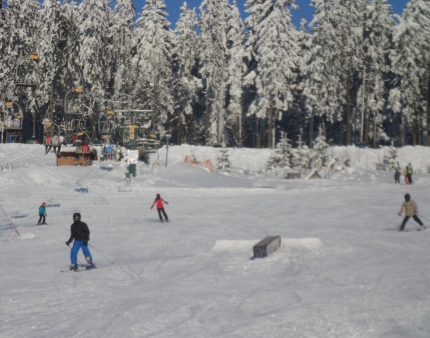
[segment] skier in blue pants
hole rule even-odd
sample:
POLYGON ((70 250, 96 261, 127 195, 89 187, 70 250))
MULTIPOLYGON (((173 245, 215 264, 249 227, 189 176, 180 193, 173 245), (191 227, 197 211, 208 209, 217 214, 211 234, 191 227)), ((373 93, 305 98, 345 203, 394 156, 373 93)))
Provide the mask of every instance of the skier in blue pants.
POLYGON ((71 259, 71 263, 70 270, 76 271, 78 268, 77 259, 77 255, 80 248, 85 256, 87 263, 86 269, 95 268, 92 258, 91 254, 88 248, 88 244, 90 232, 88 227, 86 223, 81 222, 81 217, 80 213, 74 213, 73 218, 74 222, 71 226, 71 235, 69 239, 66 243, 67 247, 74 240, 73 246, 70 255, 71 259))

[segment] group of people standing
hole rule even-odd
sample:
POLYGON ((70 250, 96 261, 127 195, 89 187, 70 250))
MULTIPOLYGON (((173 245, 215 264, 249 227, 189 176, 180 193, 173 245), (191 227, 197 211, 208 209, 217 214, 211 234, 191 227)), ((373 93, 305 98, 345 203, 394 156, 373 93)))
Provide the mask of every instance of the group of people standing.
MULTIPOLYGON (((412 184, 413 182, 412 178, 413 170, 411 163, 409 163, 404 170, 404 178, 405 184, 412 184)), ((397 168, 395 173, 394 175, 395 183, 399 183, 400 185, 400 168, 397 168)))

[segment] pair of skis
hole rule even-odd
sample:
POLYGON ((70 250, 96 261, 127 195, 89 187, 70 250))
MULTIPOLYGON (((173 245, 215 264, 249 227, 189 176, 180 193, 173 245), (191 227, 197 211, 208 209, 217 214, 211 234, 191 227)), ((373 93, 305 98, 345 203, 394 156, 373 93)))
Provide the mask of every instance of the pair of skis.
POLYGON ((76 272, 89 271, 97 268, 95 266, 90 268, 91 269, 86 269, 87 265, 83 264, 78 264, 78 269, 74 270, 73 269, 65 270, 61 270, 62 273, 71 272, 76 272))

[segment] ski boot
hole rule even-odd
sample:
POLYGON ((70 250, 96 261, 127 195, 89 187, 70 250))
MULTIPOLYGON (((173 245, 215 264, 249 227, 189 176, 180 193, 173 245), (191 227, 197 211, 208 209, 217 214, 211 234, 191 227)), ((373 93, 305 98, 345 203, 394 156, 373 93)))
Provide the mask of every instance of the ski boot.
POLYGON ((76 264, 71 264, 70 268, 70 272, 71 270, 76 271, 78 270, 78 265, 76 264))
POLYGON ((92 269, 96 267, 94 263, 92 262, 91 258, 88 257, 86 258, 87 262, 86 270, 92 269))

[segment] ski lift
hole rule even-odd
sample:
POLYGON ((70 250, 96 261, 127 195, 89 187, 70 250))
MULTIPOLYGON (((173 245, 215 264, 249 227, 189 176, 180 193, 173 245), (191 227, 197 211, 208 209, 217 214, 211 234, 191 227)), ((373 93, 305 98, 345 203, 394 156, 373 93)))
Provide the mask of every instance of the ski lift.
POLYGON ((16 70, 15 85, 17 87, 27 87, 34 88, 39 85, 39 64, 38 66, 39 57, 35 54, 31 54, 27 57, 19 57, 17 64, 16 70))

